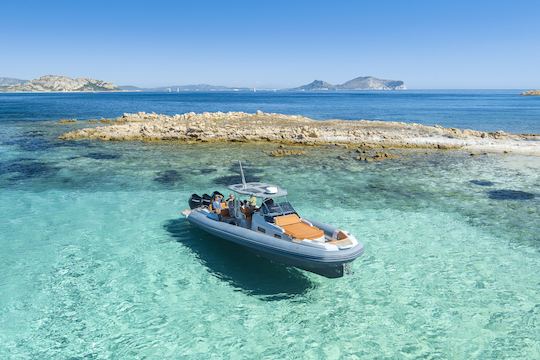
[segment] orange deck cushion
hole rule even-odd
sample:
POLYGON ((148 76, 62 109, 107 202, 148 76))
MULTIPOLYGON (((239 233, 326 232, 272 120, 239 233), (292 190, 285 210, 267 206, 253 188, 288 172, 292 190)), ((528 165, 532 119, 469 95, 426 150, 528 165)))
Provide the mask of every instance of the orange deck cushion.
POLYGON ((274 219, 276 225, 282 227, 285 233, 293 238, 300 239, 316 239, 324 236, 324 232, 316 227, 315 226, 311 226, 301 221, 297 214, 288 214, 290 215, 279 216, 274 219))
POLYGON ((307 224, 302 222, 299 223, 282 226, 286 234, 294 238, 299 239, 311 239, 311 240, 320 238, 320 237, 324 236, 324 232, 316 227, 307 224))
POLYGON ((301 222, 301 220, 298 216, 297 214, 288 214, 290 215, 286 215, 275 217, 274 220, 276 225, 279 226, 284 226, 294 224, 301 222))

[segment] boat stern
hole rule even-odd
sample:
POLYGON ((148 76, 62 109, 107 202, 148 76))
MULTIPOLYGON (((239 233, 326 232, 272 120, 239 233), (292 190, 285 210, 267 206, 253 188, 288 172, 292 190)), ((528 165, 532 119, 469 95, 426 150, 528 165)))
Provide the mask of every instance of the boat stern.
POLYGON ((186 209, 182 211, 181 214, 185 217, 187 218, 191 213, 193 211, 190 209, 186 209))

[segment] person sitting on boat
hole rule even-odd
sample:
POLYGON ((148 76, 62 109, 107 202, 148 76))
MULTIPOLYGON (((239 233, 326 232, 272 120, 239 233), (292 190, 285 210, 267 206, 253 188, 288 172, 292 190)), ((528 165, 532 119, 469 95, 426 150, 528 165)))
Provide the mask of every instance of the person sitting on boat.
POLYGON ((222 209, 221 202, 221 198, 219 195, 215 195, 215 196, 212 203, 212 209, 215 213, 219 215, 221 212, 221 207, 222 209))
POLYGON ((248 200, 245 200, 241 201, 241 212, 245 214, 246 215, 251 214, 253 210, 251 209, 253 209, 249 203, 248 204, 248 200))

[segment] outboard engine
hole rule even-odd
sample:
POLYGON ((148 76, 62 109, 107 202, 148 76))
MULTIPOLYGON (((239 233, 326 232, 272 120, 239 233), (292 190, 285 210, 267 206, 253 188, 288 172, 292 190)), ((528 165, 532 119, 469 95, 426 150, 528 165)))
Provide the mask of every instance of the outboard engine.
POLYGON ((209 206, 211 203, 215 195, 219 195, 223 196, 222 194, 217 191, 215 191, 210 195, 206 194, 206 193, 201 196, 197 194, 192 194, 189 200, 189 205, 191 209, 193 209, 202 206, 209 206))
POLYGON ((192 194, 189 200, 189 204, 191 210, 192 209, 202 206, 200 205, 203 205, 203 198, 197 194, 192 194))
POLYGON ((211 196, 205 193, 205 194, 202 195, 202 205, 205 206, 209 206, 211 204, 212 198, 211 196))

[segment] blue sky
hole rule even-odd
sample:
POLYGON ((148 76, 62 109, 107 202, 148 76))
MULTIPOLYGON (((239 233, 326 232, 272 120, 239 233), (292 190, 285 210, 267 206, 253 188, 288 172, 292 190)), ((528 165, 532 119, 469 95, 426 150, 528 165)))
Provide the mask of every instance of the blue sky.
POLYGON ((207 83, 237 86, 275 87, 295 86, 318 79, 339 83, 361 75, 404 80, 410 88, 540 88, 540 1, 414 1, 291 1, 113 1, 34 1, 20 0, 0 2, 0 75, 29 79, 45 74, 63 74, 71 76, 87 76, 125 84, 148 86, 195 83, 207 83))

